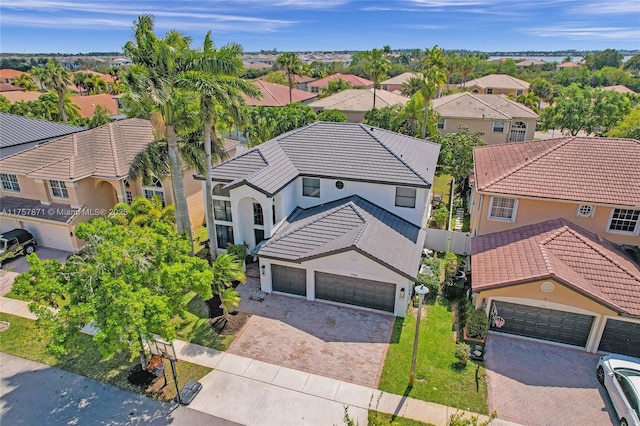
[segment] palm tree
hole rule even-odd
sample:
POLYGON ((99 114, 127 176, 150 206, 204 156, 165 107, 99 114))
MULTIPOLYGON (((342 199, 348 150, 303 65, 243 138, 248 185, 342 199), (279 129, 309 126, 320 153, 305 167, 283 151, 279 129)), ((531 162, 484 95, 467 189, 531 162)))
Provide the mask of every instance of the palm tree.
POLYGON ((443 70, 446 64, 443 51, 436 45, 429 49, 425 49, 424 69, 422 75, 422 83, 420 91, 425 103, 424 108, 424 113, 422 127, 422 138, 426 138, 427 123, 429 112, 429 103, 431 99, 439 95, 442 87, 446 81, 446 76, 443 70))
POLYGON ((212 265, 214 279, 212 285, 213 293, 219 296, 225 318, 227 318, 233 307, 239 305, 239 298, 237 292, 232 287, 233 283, 238 281, 242 283, 246 282, 246 276, 243 269, 241 261, 234 256, 229 254, 222 254, 216 258, 212 265))
POLYGON ((287 78, 289 89, 289 98, 291 104, 292 102, 292 91, 295 84, 295 75, 301 73, 303 68, 303 64, 297 55, 293 52, 285 52, 280 55, 277 60, 277 64, 281 66, 285 71, 287 78))
POLYGON ((152 116, 157 139, 166 139, 168 147, 168 157, 171 173, 172 186, 176 211, 177 230, 179 234, 185 234, 192 240, 191 230, 185 192, 180 153, 178 146, 178 136, 176 127, 186 126, 188 117, 183 116, 185 109, 181 109, 184 99, 176 99, 180 96, 175 83, 193 64, 188 61, 194 57, 188 54, 191 39, 175 31, 168 32, 163 40, 153 33, 154 27, 153 18, 149 15, 142 15, 134 24, 134 41, 129 41, 124 47, 124 52, 133 62, 125 78, 134 98, 143 102, 151 101, 156 113, 152 116))
POLYGON ((81 72, 77 72, 73 74, 73 84, 77 86, 80 90, 80 94, 82 97, 82 92, 83 90, 87 90, 86 87, 86 81, 89 76, 89 74, 81 72))
POLYGON ((418 75, 411 77, 402 84, 402 95, 410 97, 419 92, 423 82, 422 77, 419 73, 418 75))
POLYGON ((131 204, 123 203, 119 203, 114 206, 114 212, 109 214, 108 218, 112 223, 122 225, 150 226, 153 222, 160 222, 175 226, 175 208, 171 205, 163 207, 161 197, 155 196, 150 200, 144 197, 138 196, 133 198, 131 204))
POLYGON ((205 158, 206 159, 205 208, 207 219, 210 254, 212 262, 217 256, 216 234, 214 224, 214 209, 212 195, 212 176, 211 169, 214 159, 222 161, 227 157, 222 141, 217 138, 216 126, 220 112, 230 116, 237 126, 245 123, 244 109, 239 106, 243 104, 243 94, 256 98, 262 97, 261 92, 251 83, 239 77, 243 74, 242 47, 236 44, 232 44, 216 49, 211 38, 211 33, 207 32, 202 49, 197 55, 197 59, 201 64, 201 71, 193 71, 185 73, 184 77, 176 81, 177 86, 198 93, 200 97, 200 114, 203 126, 205 158))
POLYGON ((31 76, 25 73, 24 73, 19 76, 12 79, 12 84, 16 86, 21 87, 25 89, 25 91, 36 91, 38 90, 31 76))
POLYGON ((447 83, 447 91, 450 91, 450 85, 451 79, 453 75, 459 69, 460 65, 460 57, 453 52, 449 52, 446 56, 447 83))
POLYGON ((72 75, 71 71, 54 60, 52 58, 46 63, 43 71, 36 71, 41 82, 45 87, 53 91, 58 95, 61 121, 66 122, 67 120, 67 113, 66 113, 64 100, 68 85, 72 83, 72 75))
POLYGON ((373 109, 375 109, 376 97, 376 91, 379 86, 380 80, 392 66, 384 51, 379 49, 372 49, 374 50, 365 53, 365 68, 370 74, 371 79, 374 83, 373 100, 373 109))
POLYGON ((463 88, 465 88, 468 76, 470 76, 475 70, 477 61, 475 57, 470 55, 466 55, 461 58, 460 70, 462 74, 463 78, 463 88))

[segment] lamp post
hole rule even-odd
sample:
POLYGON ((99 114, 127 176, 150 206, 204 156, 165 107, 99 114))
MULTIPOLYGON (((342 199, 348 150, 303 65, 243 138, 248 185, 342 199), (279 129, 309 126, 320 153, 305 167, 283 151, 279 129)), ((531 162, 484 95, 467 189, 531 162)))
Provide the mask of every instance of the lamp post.
POLYGON ((409 381, 409 387, 413 387, 415 374, 415 369, 417 353, 419 333, 421 312, 424 296, 429 292, 428 288, 421 284, 420 286, 416 286, 415 291, 419 298, 418 310, 416 322, 416 329, 414 339, 413 352, 412 359, 410 376, 409 381))

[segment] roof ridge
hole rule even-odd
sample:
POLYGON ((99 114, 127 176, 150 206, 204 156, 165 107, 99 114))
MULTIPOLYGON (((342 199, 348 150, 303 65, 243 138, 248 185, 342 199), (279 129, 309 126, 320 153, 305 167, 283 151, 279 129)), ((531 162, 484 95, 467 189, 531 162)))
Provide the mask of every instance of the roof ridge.
MULTIPOLYGON (((486 102, 480 99, 473 94, 469 92, 464 92, 464 93, 473 98, 484 105, 497 112, 506 116, 510 119, 514 119, 511 115, 506 113, 486 102)), ((491 95, 486 95, 489 96, 491 95)))
POLYGON ((280 104, 280 102, 275 95, 271 92, 267 86, 268 85, 262 84, 265 82, 261 80, 259 80, 263 89, 279 104, 280 104))
POLYGON ((73 178, 76 178, 75 173, 75 159, 77 158, 79 150, 78 149, 78 144, 77 133, 76 135, 75 133, 71 135, 72 139, 72 154, 69 158, 69 176, 73 178))
MULTIPOLYGON (((522 104, 517 101, 510 98, 507 95, 503 94, 499 94, 498 96, 506 100, 510 101, 511 104, 516 107, 526 112, 532 112, 537 115, 539 116, 539 114, 535 113, 532 109, 522 104)), ((511 118, 516 118, 514 117, 513 117, 511 118)))
MULTIPOLYGON (((564 141, 544 151, 528 160, 504 174, 494 179, 486 185, 483 190, 496 183, 503 180, 517 172, 523 169, 529 165, 563 146, 572 141, 576 139, 576 136, 569 136, 571 137, 561 138, 559 140, 564 140, 564 141)), ((535 142, 540 142, 544 143, 546 141, 532 141, 535 142)), ((493 145, 496 146, 505 146, 503 145, 493 145)))
POLYGON ((384 143, 379 139, 371 132, 366 128, 367 126, 359 122, 359 126, 376 141, 385 149, 406 167, 420 179, 424 182, 431 187, 432 183, 428 181, 419 173, 394 152, 384 143))
MULTIPOLYGON (((107 131, 108 131, 111 148, 112 161, 113 161, 115 168, 116 176, 121 176, 120 165, 118 161, 119 155, 119 151, 118 146, 115 139, 115 133, 114 131, 116 126, 109 123, 107 126, 107 131)), ((121 132, 120 126, 117 127, 121 132)), ((95 167, 95 162, 94 165, 95 167)))

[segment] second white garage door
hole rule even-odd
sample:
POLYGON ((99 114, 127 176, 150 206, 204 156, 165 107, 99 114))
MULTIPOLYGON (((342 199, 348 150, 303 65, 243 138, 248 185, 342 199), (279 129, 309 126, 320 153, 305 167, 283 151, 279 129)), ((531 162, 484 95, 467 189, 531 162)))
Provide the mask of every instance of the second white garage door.
POLYGON ((33 234, 39 246, 41 246, 68 251, 73 251, 73 247, 71 241, 71 237, 68 228, 61 226, 52 225, 40 223, 23 221, 23 228, 27 230, 32 234, 33 234))

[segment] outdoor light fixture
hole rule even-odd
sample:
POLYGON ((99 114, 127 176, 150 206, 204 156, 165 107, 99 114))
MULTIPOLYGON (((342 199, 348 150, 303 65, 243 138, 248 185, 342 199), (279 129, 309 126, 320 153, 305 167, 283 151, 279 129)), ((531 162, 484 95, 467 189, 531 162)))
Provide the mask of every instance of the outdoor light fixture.
POLYGON ((405 288, 401 288, 400 293, 400 300, 404 300, 405 296, 405 288))
POLYGON ((419 332, 421 312, 424 296, 429 293, 429 289, 425 286, 421 284, 421 285, 415 287, 415 293, 418 295, 419 299, 418 309, 416 323, 416 327, 414 339, 413 351, 409 383, 409 387, 413 387, 415 374, 415 369, 417 353, 419 332))
POLYGON ((266 275, 266 267, 267 266, 263 265, 261 267, 261 275, 264 276, 266 275))
POLYGON ((487 303, 486 298, 483 298, 481 304, 481 308, 484 309, 487 307, 487 303))

